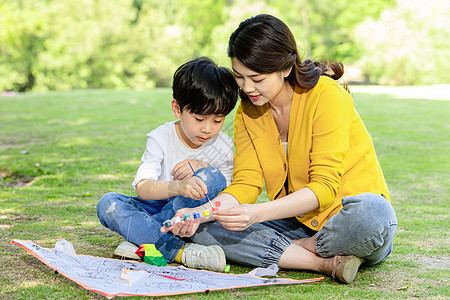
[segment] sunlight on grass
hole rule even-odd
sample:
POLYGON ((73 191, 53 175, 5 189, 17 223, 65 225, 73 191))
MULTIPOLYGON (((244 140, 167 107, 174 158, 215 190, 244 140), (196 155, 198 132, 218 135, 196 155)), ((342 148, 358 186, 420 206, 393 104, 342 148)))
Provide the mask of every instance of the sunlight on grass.
POLYGON ((86 221, 81 223, 81 225, 86 226, 93 226, 97 227, 99 223, 98 220, 93 220, 95 221, 86 221))
MULTIPOLYGON (((137 167, 139 166, 140 162, 140 160, 136 159, 132 159, 130 160, 121 161, 120 160, 119 165, 126 166, 128 166, 135 167, 137 171, 137 167)), ((142 151, 143 153, 143 150, 142 151)))
POLYGON ((109 174, 100 174, 94 178, 97 178, 95 179, 104 180, 118 180, 122 177, 121 176, 109 174))
POLYGON ((92 137, 86 137, 88 136, 82 137, 76 136, 78 137, 72 137, 68 138, 65 142, 61 143, 59 143, 59 146, 66 147, 71 148, 69 147, 79 146, 83 146, 92 144, 92 137))
POLYGON ((38 286, 41 284, 43 284, 39 281, 41 280, 36 280, 32 281, 22 281, 22 284, 21 282, 20 287, 27 288, 38 286))

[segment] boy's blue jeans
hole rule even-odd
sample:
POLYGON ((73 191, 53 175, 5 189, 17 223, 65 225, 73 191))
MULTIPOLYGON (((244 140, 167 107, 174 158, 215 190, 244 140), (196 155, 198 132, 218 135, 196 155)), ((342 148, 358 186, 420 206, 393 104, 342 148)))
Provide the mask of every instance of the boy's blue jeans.
MULTIPOLYGON (((138 197, 133 197, 111 192, 104 195, 99 201, 97 205, 97 215, 102 225, 118 233, 128 241, 136 245, 147 244, 155 244, 156 248, 161 252, 168 262, 172 262, 185 243, 181 238, 168 233, 161 233, 160 229, 165 220, 173 218, 177 210, 188 207, 191 208, 201 205, 207 202, 206 197, 199 200, 184 197, 180 195, 162 200, 143 200, 138 197)), ((226 186, 226 180, 222 173, 215 168, 211 167, 208 167, 197 170, 196 176, 200 177, 207 186, 208 196, 211 199, 215 198, 226 186)))
POLYGON ((364 193, 342 199, 343 208, 335 215, 317 232, 306 227, 294 218, 283 219, 255 224, 242 231, 230 231, 224 228, 217 222, 213 222, 201 224, 195 235, 190 238, 196 243, 204 245, 217 245, 221 246, 229 260, 243 264, 260 267, 267 267, 272 264, 278 264, 279 260, 285 249, 297 239, 308 238, 317 233, 316 240, 316 249, 321 257, 330 257, 338 255, 353 255, 364 258, 367 265, 373 265, 385 259, 392 250, 393 241, 397 226, 397 221, 395 213, 390 203, 382 196, 371 193, 364 193))

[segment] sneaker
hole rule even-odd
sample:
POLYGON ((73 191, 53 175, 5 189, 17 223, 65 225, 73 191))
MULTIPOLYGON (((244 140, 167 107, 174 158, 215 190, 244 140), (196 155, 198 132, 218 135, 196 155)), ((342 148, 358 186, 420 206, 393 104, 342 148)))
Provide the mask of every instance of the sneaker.
POLYGON ((115 249, 114 254, 118 256, 123 257, 139 260, 142 258, 135 253, 138 248, 137 246, 127 241, 124 241, 115 249))
POLYGON ((226 265, 226 260, 224 252, 221 247, 217 245, 208 246, 198 245, 200 244, 187 243, 183 249, 182 258, 182 263, 186 266, 192 268, 200 269, 204 269, 219 272, 224 272, 226 265))

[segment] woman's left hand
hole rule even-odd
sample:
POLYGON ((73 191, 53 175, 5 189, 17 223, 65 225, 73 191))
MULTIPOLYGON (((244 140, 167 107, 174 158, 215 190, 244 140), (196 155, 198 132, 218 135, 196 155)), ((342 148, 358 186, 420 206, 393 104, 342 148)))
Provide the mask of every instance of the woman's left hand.
POLYGON ((243 204, 227 209, 222 209, 216 210, 213 214, 215 219, 225 228, 232 231, 241 231, 245 229, 258 222, 258 217, 256 207, 254 204, 243 204))

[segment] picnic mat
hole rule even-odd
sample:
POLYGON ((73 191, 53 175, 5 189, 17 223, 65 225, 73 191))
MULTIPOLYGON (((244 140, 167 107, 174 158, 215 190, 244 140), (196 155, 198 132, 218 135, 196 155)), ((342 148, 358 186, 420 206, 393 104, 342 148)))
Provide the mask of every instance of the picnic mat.
POLYGON ((64 241, 57 242, 54 249, 43 248, 31 241, 13 239, 10 244, 17 244, 52 269, 86 289, 103 295, 110 299, 116 296, 163 296, 203 292, 270 285, 311 283, 323 279, 323 277, 303 280, 294 280, 286 278, 264 278, 248 274, 232 274, 190 269, 182 266, 168 266, 160 267, 141 262, 80 255, 76 254, 71 243, 64 241))

